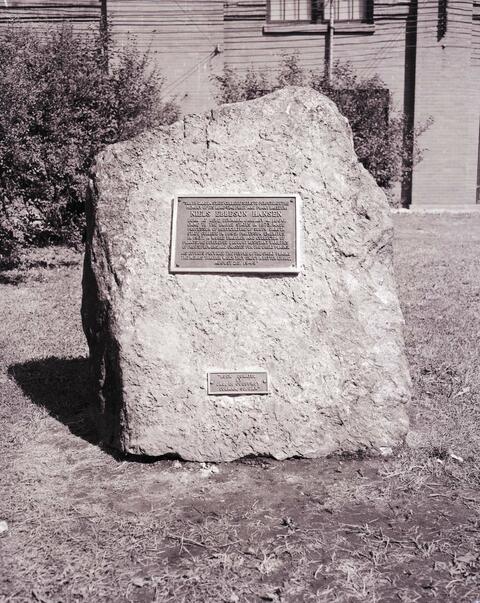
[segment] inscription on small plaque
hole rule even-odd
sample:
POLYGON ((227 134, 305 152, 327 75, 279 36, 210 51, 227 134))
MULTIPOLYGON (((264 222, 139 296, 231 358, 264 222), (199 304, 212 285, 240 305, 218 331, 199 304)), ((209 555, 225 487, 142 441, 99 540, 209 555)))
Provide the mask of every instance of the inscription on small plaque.
POLYGON ((207 375, 207 393, 210 395, 235 395, 258 394, 269 394, 268 374, 266 371, 240 372, 209 372, 207 375))
POLYGON ((278 196, 259 196, 207 197, 179 196, 174 203, 171 258, 170 272, 264 272, 298 273, 299 269, 297 230, 298 214, 298 198, 293 195, 280 195, 278 196))

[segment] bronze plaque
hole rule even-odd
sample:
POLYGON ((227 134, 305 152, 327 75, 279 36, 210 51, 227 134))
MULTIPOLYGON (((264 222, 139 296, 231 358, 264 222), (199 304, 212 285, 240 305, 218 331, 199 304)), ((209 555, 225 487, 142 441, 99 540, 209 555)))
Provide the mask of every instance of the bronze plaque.
POLYGON ((297 195, 259 196, 245 196, 180 196, 174 201, 171 256, 170 268, 171 272, 222 272, 299 273, 298 238, 299 201, 297 195))
POLYGON ((226 372, 221 371, 217 372, 209 372, 207 375, 207 393, 210 395, 236 395, 259 394, 268 394, 268 373, 265 371, 240 371, 226 372))

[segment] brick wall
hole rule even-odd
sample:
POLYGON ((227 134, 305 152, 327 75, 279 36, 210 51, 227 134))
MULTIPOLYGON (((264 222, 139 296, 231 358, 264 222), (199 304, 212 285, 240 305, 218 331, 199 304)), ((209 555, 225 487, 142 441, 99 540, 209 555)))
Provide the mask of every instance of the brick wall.
POLYGON ((0 9, 0 27, 13 22, 20 25, 34 26, 41 31, 63 22, 71 22, 78 31, 87 31, 91 28, 98 28, 100 17, 100 0, 82 0, 78 2, 61 2, 61 0, 1 0, 0 9))
POLYGON ((412 194, 412 203, 416 205, 429 204, 441 205, 474 204, 476 197, 479 133, 480 100, 479 61, 474 52, 476 42, 472 36, 472 27, 478 27, 478 21, 473 21, 472 3, 459 0, 449 0, 447 5, 446 30, 443 36, 439 35, 437 24, 438 3, 430 0, 419 0, 415 92, 415 121, 418 125, 430 115, 435 119, 433 125, 421 138, 421 144, 426 147, 423 160, 414 171, 412 194))
MULTIPOLYGON (((418 126, 431 115, 435 123, 420 139, 420 145, 426 148, 423 161, 415 169, 412 183, 403 188, 403 201, 421 204, 449 205, 475 203, 479 181, 480 51, 480 0, 375 0, 372 23, 337 23, 334 41, 334 59, 349 61, 362 76, 379 75, 390 89, 395 106, 405 112, 413 124, 418 126)), ((273 77, 280 67, 284 56, 298 53, 301 66, 321 72, 325 64, 327 28, 325 23, 307 24, 267 23, 267 0, 106 0, 115 38, 120 46, 135 39, 140 51, 149 51, 165 76, 165 96, 176 98, 185 113, 202 111, 215 105, 215 85, 213 79, 227 65, 244 71, 252 67, 263 70, 273 77)), ((78 3, 44 0, 4 0, 4 6, 0 5, 0 26, 12 18, 41 28, 67 19, 80 29, 97 28, 100 16, 100 0, 86 0, 78 3)))
POLYGON ((215 105, 213 77, 223 71, 223 53, 218 54, 215 49, 221 50, 223 45, 223 1, 219 0, 156 0, 108 0, 108 11, 116 41, 120 44, 130 43, 133 37, 141 51, 149 51, 165 78, 165 95, 176 99, 185 113, 199 112, 215 105))
MULTIPOLYGON (((360 75, 369 76, 378 74, 389 87, 395 106, 406 113, 413 126, 420 127, 431 116, 435 122, 419 139, 420 146, 425 148, 424 159, 414 170, 413 182, 403 190, 403 199, 406 203, 438 205, 473 204, 476 198, 479 147, 480 83, 480 3, 475 5, 470 1, 448 0, 443 22, 438 0, 419 0, 417 25, 417 6, 414 0, 408 3, 388 1, 374 2, 374 27, 337 24, 334 42, 334 58, 351 63, 360 75), (442 37, 442 22, 447 28, 442 37)), ((248 0, 240 1, 230 0, 227 4, 225 31, 225 63, 245 70, 251 65, 272 74, 277 71, 284 55, 298 51, 301 64, 306 68, 321 70, 325 62, 326 26, 266 24, 266 4, 248 0)))
MULTIPOLYGON (((298 52, 302 67, 322 71, 324 66, 327 40, 327 24, 309 25, 296 25, 266 24, 266 3, 247 0, 240 1, 230 0, 227 4, 225 30, 225 63, 240 69, 246 69, 250 66, 261 68, 272 74, 277 71, 281 63, 283 56, 298 52)), ((370 76, 378 73, 390 88, 394 99, 399 108, 403 107, 405 47, 405 21, 407 17, 407 11, 404 5, 387 2, 375 3, 375 24, 337 23, 334 42, 334 59, 350 62, 361 76, 370 76)))
MULTIPOLYGON (((135 41, 140 52, 148 51, 165 77, 165 96, 176 98, 185 113, 201 111, 215 104, 212 76, 223 71, 223 55, 215 52, 216 48, 221 49, 223 45, 224 6, 222 0, 107 0, 107 10, 116 44, 121 46, 135 41)), ((100 25, 101 0, 82 0, 78 2, 70 0, 0 0, 0 28, 10 23, 33 26, 42 31, 64 22, 70 22, 77 31, 97 31, 100 25)))

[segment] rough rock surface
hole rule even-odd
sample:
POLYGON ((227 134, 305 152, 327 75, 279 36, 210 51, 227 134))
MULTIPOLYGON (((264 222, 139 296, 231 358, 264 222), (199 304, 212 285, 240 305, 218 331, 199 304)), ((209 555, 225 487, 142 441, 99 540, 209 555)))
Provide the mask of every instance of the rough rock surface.
POLYGON ((253 101, 225 106, 205 115, 192 115, 172 125, 107 148, 96 160, 87 215, 88 239, 84 270, 82 315, 92 361, 99 428, 105 443, 129 453, 155 455, 175 453, 189 460, 222 461, 262 453, 281 459, 293 456, 316 457, 334 452, 389 448, 402 442, 408 427, 406 408, 411 388, 402 332, 403 321, 395 288, 392 263, 392 228, 385 196, 355 157, 349 125, 332 102, 310 89, 291 87, 253 101), (187 274, 169 274, 172 198, 179 194, 299 193, 303 200, 303 267, 299 276, 187 274), (269 395, 209 396, 206 390, 207 369, 246 370, 259 367, 269 371, 272 391, 269 395))

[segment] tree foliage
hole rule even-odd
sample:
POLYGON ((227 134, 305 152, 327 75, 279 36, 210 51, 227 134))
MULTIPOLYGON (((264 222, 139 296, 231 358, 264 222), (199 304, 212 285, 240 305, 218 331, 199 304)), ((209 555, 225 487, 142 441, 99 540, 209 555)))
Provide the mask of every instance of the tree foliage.
POLYGON ((135 47, 119 50, 109 46, 109 66, 106 59, 105 40, 99 34, 77 34, 68 25, 41 35, 34 30, 13 26, 2 32, 0 39, 0 191, 0 255, 7 256, 19 242, 38 244, 78 240, 82 229, 84 202, 89 170, 95 155, 104 145, 127 139, 147 128, 174 121, 179 113, 172 102, 163 102, 161 96, 163 81, 159 74, 150 68, 148 57, 138 52, 135 47))
POLYGON ((337 62, 334 66, 333 75, 330 82, 324 73, 306 72, 301 68, 297 55, 285 57, 280 69, 274 79, 269 79, 265 73, 251 68, 244 74, 227 67, 221 76, 217 76, 218 101, 227 103, 249 100, 266 94, 276 89, 291 85, 310 86, 333 100, 337 105, 341 113, 349 120, 353 134, 355 150, 359 159, 374 177, 379 185, 388 191, 396 183, 408 178, 414 165, 421 160, 421 150, 418 144, 418 137, 430 125, 431 119, 415 130, 408 127, 403 114, 394 110, 387 87, 378 76, 360 79, 350 64, 337 62))

